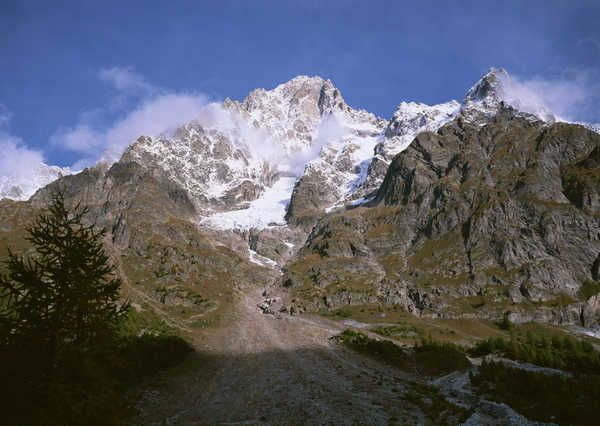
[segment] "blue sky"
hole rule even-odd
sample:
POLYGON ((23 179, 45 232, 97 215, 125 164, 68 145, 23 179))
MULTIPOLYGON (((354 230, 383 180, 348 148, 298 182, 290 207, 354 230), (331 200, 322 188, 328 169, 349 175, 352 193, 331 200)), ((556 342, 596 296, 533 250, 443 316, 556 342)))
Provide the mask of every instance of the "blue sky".
POLYGON ((463 97, 468 88, 492 66, 501 66, 525 83, 533 81, 545 91, 554 91, 553 102, 574 94, 561 113, 571 119, 600 122, 600 1, 456 1, 452 2, 404 1, 174 1, 1 1, 0 10, 0 140, 11 141, 14 154, 34 151, 49 164, 82 165, 92 164, 108 145, 124 146, 122 140, 151 125, 156 111, 165 111, 166 119, 187 118, 205 103, 229 98, 241 100, 255 87, 271 88, 299 74, 318 75, 331 79, 351 106, 363 108, 388 119, 402 100, 413 100, 433 104, 463 97))

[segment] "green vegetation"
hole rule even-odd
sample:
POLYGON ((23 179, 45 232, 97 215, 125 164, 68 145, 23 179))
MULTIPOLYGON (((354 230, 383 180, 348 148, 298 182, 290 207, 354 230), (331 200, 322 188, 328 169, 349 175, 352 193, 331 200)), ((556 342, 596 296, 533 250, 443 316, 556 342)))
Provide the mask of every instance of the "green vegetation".
POLYGON ((381 306, 360 304, 362 305, 350 305, 331 310, 323 309, 320 310, 316 313, 322 316, 332 318, 351 318, 360 321, 366 321, 371 320, 374 318, 380 318, 380 315, 384 312, 384 308, 381 306))
POLYGON ((472 414, 474 410, 461 407, 448 401, 438 388, 434 386, 414 383, 410 383, 411 389, 402 397, 407 401, 417 405, 421 410, 434 424, 441 425, 452 424, 460 424, 464 423, 472 414))
POLYGON ((377 340, 370 338, 364 334, 347 328, 343 333, 338 336, 338 340, 345 345, 358 352, 380 360, 397 367, 403 370, 410 371, 414 368, 414 362, 406 351, 399 346, 388 340, 377 340))
POLYGON ((194 350, 187 342, 178 336, 172 335, 156 335, 144 334, 140 336, 129 336, 121 340, 118 347, 117 358, 111 374, 115 376, 120 383, 125 385, 133 384, 141 378, 155 373, 160 370, 176 365, 185 359, 185 357, 194 350))
POLYGON ((120 334, 124 336, 149 334, 154 335, 178 335, 177 329, 165 322, 163 318, 156 314, 150 305, 144 302, 141 307, 139 312, 135 309, 130 309, 121 324, 120 334))
POLYGON ((466 358, 464 349, 457 345, 450 343, 446 343, 436 342, 430 338, 422 341, 413 348, 415 363, 418 372, 430 377, 438 377, 446 375, 454 371, 466 371, 471 365, 470 361, 466 358))
POLYGON ((179 337, 160 334, 168 329, 153 330, 153 326, 163 324, 150 314, 140 315, 131 311, 128 304, 119 301, 120 280, 109 262, 102 243, 106 232, 81 223, 88 210, 77 205, 73 211, 66 210, 62 193, 57 193, 47 213, 39 215, 27 229, 27 240, 33 247, 32 254, 26 258, 9 251, 5 274, 0 277, 0 362, 4 367, 0 372, 5 397, 0 400, 3 420, 6 424, 26 424, 103 425, 126 424, 133 411, 123 393, 129 385, 146 375, 179 362, 192 348, 179 337))
POLYGON ((317 312, 321 316, 337 320, 350 319, 368 324, 369 330, 400 344, 412 345, 429 336, 436 341, 460 343, 464 344, 469 341, 507 335, 507 333, 500 329, 497 324, 491 321, 464 318, 458 319, 440 319, 420 318, 408 312, 401 305, 391 306, 361 304, 363 305, 348 305, 329 310, 323 309, 317 312))
POLYGON ((509 314, 507 311, 505 314, 504 312, 503 318, 499 323, 498 325, 501 329, 509 331, 512 329, 513 325, 509 318, 509 314))
POLYGON ((518 361, 531 363, 536 365, 568 371, 577 374, 600 374, 600 353, 594 350, 593 346, 588 341, 578 340, 565 336, 561 338, 555 335, 550 339, 543 337, 536 337, 529 331, 525 337, 519 337, 513 336, 510 340, 499 338, 491 338, 479 342, 468 352, 474 356, 483 356, 489 354, 497 354, 518 361))
POLYGON ((430 377, 439 377, 454 371, 465 371, 470 365, 462 348, 452 343, 442 343, 434 341, 430 338, 422 341, 410 350, 405 349, 388 340, 378 340, 370 338, 364 334, 347 328, 338 338, 342 343, 356 351, 385 362, 401 369, 430 377))
POLYGON ((543 306, 556 307, 565 307, 571 304, 576 302, 577 300, 568 295, 564 293, 559 293, 556 297, 550 300, 543 302, 534 302, 535 304, 539 304, 543 306))
POLYGON ((387 337, 401 336, 402 337, 420 337, 424 336, 425 332, 423 328, 412 325, 394 325, 392 326, 383 326, 374 328, 372 331, 382 336, 387 337))
POLYGON ((586 300, 595 295, 600 293, 600 281, 595 281, 588 280, 583 283, 578 295, 582 300, 586 300))
POLYGON ((317 312, 317 314, 326 317, 334 317, 347 318, 352 316, 353 314, 352 310, 347 308, 341 308, 334 310, 330 311, 325 309, 322 309, 317 312))
POLYGON ((596 404, 600 398, 600 376, 586 375, 574 378, 558 374, 547 374, 527 371, 507 366, 502 363, 488 362, 484 361, 481 366, 477 375, 470 374, 471 381, 477 390, 493 400, 504 402, 531 420, 551 422, 568 425, 596 425, 598 421, 596 404))
POLYGON ((505 403, 531 420, 546 421, 562 424, 579 425, 588 425, 597 424, 597 416, 595 406, 600 396, 600 355, 588 341, 575 339, 562 333, 555 329, 543 328, 536 324, 510 326, 511 335, 510 339, 490 338, 480 341, 468 351, 473 357, 494 354, 518 361, 561 370, 568 373, 549 374, 542 372, 534 372, 512 367, 502 363, 488 362, 484 361, 477 375, 470 374, 473 386, 488 398, 505 403))
MULTIPOLYGON (((533 372, 508 366, 502 363, 484 361, 477 374, 469 373, 473 386, 487 398, 506 403, 531 420, 554 422, 562 424, 589 425, 597 423, 595 405, 600 397, 600 355, 589 342, 561 335, 556 331, 540 330, 536 336, 530 329, 526 334, 518 335, 519 327, 510 324, 511 339, 491 338, 481 341, 470 349, 450 343, 437 342, 429 338, 423 339, 411 349, 403 348, 390 341, 373 339, 360 332, 347 329, 337 339, 354 350, 404 370, 428 377, 439 377, 455 371, 466 371, 471 365, 465 355, 479 356, 494 354, 516 360, 566 371, 557 373, 533 372)), ((445 396, 434 386, 412 383, 404 399, 418 406, 434 424, 463 423, 473 412, 458 406, 446 400, 445 396)), ((383 332, 392 334, 397 331, 394 327, 383 327, 383 332)))
MULTIPOLYGON (((404 370, 431 377, 437 377, 445 375, 457 370, 464 371, 470 366, 470 362, 466 358, 462 349, 454 344, 436 342, 430 339, 423 341, 410 350, 404 349, 388 340, 378 340, 370 338, 364 334, 347 328, 338 338, 342 343, 356 351, 404 370)), ((403 398, 419 407, 428 418, 436 424, 462 423, 470 417, 472 411, 449 402, 437 387, 414 383, 409 383, 410 388, 403 398)))
POLYGON ((66 208, 61 194, 57 194, 47 214, 40 215, 31 226, 26 228, 28 235, 27 240, 35 247, 36 255, 27 259, 9 251, 6 263, 8 274, 0 279, 0 289, 3 302, 1 314, 2 344, 26 344, 29 338, 43 345, 52 353, 57 353, 65 342, 84 350, 113 334, 128 310, 128 303, 118 304, 120 281, 109 264, 102 243, 105 231, 96 231, 93 226, 82 226, 82 218, 88 211, 77 206, 72 214, 66 208))

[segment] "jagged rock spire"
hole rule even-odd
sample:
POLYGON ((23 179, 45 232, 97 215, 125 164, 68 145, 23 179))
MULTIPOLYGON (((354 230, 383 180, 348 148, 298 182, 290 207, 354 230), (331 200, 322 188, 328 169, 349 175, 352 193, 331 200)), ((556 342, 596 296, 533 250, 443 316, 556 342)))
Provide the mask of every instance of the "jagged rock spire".
POLYGON ((461 113, 469 120, 487 119, 495 115, 502 106, 509 106, 522 113, 529 114, 532 120, 540 120, 552 123, 557 119, 548 108, 526 88, 516 80, 512 78, 504 68, 492 68, 467 92, 461 106, 461 113))

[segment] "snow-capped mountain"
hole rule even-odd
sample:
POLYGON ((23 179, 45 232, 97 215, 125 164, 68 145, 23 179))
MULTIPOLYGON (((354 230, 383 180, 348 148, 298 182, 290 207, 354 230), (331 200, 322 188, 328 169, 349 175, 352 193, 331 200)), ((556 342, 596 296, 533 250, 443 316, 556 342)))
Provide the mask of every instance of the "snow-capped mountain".
POLYGON ((557 116, 545 106, 539 96, 510 76, 507 71, 502 68, 490 68, 487 74, 477 81, 467 93, 461 105, 459 111, 463 118, 470 120, 478 120, 483 124, 498 112, 499 108, 503 105, 512 107, 522 115, 528 117, 531 121, 540 120, 550 124, 556 122, 564 122, 581 125, 595 132, 600 134, 600 123, 591 123, 565 120, 557 116))
MULTIPOLYGON (((227 99, 221 104, 210 104, 199 118, 176 130, 172 136, 153 139, 144 135, 130 145, 121 158, 120 162, 135 162, 145 168, 165 175, 185 190, 196 210, 201 225, 219 229, 238 229, 263 228, 286 223, 286 217, 327 210, 349 204, 355 205, 369 199, 379 187, 394 156, 403 151, 420 132, 435 131, 458 116, 470 121, 477 120, 483 124, 503 106, 511 105, 532 120, 557 121, 552 112, 526 99, 520 99, 514 82, 505 70, 493 68, 469 89, 461 104, 455 100, 431 106, 414 102, 401 102, 389 122, 371 113, 348 106, 339 90, 331 82, 320 77, 299 76, 271 90, 256 89, 240 102, 227 99)), ((0 177, 0 197, 27 199, 39 188, 72 171, 42 164, 28 179, 0 177)), ((597 126, 585 125, 598 132, 597 126)))
POLYGON ((230 129, 225 128, 203 127, 195 121, 178 129, 172 138, 159 138, 141 137, 128 148, 121 159, 122 162, 133 161, 147 168, 165 173, 185 190, 201 216, 216 211, 238 209, 246 206, 248 202, 254 200, 271 184, 276 171, 269 169, 269 165, 248 148, 238 128, 230 129))
POLYGON ((180 128, 172 138, 141 138, 128 149, 123 158, 166 171, 172 179, 185 188, 196 207, 201 225, 222 229, 240 229, 259 228, 284 224, 289 204, 293 212, 326 210, 349 203, 356 204, 367 198, 381 183, 391 159, 407 147, 417 134, 425 130, 434 131, 460 113, 466 114, 474 110, 489 113, 500 104, 495 73, 492 69, 471 90, 462 105, 455 101, 432 106, 413 102, 402 102, 389 122, 363 110, 356 110, 347 105, 339 90, 330 81, 317 77, 299 76, 271 90, 259 89, 252 92, 241 102, 226 99, 222 105, 211 105, 207 114, 198 120, 180 128))
POLYGON ((502 68, 491 68, 486 75, 476 82, 474 86, 468 91, 461 105, 460 112, 465 118, 470 120, 485 119, 489 118, 496 114, 501 105, 508 105, 523 113, 532 115, 532 119, 536 120, 540 120, 551 123, 557 121, 557 118, 537 99, 524 91, 516 81, 502 68))
POLYGON ((364 195, 377 189, 382 181, 388 166, 394 156, 406 149, 415 137, 423 131, 435 131, 446 123, 454 119, 460 110, 460 105, 457 101, 453 100, 449 102, 431 106, 422 103, 408 102, 402 102, 393 115, 385 131, 383 139, 375 147, 374 156, 370 159, 368 172, 362 187, 364 195))
POLYGON ((200 223, 219 228, 238 228, 245 229, 285 223, 284 217, 297 179, 317 173, 323 178, 322 187, 330 189, 328 206, 338 202, 360 185, 368 165, 365 161, 373 156, 374 147, 382 136, 387 122, 363 110, 355 110, 346 104, 339 90, 330 81, 317 77, 300 76, 269 91, 262 89, 255 90, 241 103, 226 100, 224 106, 229 113, 248 122, 252 128, 262 132, 262 141, 251 144, 271 171, 275 170, 277 177, 273 179, 273 186, 254 201, 243 211, 219 212, 202 219, 200 223))
POLYGON ((41 162, 40 164, 17 175, 7 176, 0 176, 0 199, 5 198, 16 200, 27 200, 34 194, 36 190, 50 183, 63 176, 73 173, 68 167, 63 168, 56 166, 49 166, 41 162))
POLYGON ((269 130, 270 134, 276 138, 282 146, 291 151, 296 151, 304 147, 312 146, 322 118, 337 113, 351 113, 355 112, 345 102, 339 90, 328 80, 324 80, 320 77, 298 76, 272 90, 257 89, 250 93, 242 103, 227 100, 223 103, 227 108, 238 113, 249 121, 252 126, 269 130))
POLYGON ((336 175, 336 183, 349 188, 352 181, 359 179, 364 172, 359 166, 367 158, 372 157, 375 144, 385 128, 387 122, 365 111, 353 109, 346 105, 338 89, 330 82, 318 77, 300 76, 269 91, 257 88, 242 102, 227 100, 221 105, 212 104, 201 118, 178 129, 171 138, 140 138, 128 148, 121 161, 135 161, 145 167, 159 169, 185 189, 197 209, 201 223, 218 228, 240 228, 263 227, 273 223, 284 224, 284 217, 296 178, 309 170, 305 165, 314 159, 321 160, 328 176, 336 175))

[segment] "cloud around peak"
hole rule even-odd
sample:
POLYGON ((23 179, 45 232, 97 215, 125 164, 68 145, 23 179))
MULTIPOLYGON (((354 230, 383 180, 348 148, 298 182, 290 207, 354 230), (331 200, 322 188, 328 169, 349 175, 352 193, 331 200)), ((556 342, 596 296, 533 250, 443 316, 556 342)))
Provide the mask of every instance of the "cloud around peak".
POLYGON ((175 92, 152 85, 140 74, 130 67, 113 67, 100 70, 97 77, 116 91, 110 103, 95 110, 93 114, 81 114, 75 126, 62 126, 51 137, 52 145, 82 154, 83 158, 74 165, 74 168, 93 165, 99 159, 111 163, 117 161, 122 153, 132 141, 143 135, 157 137, 196 118, 209 102, 207 96, 201 93, 187 93, 175 92))
POLYGON ((501 75, 502 87, 502 97, 509 103, 522 111, 538 115, 547 111, 552 112, 561 121, 600 121, 600 117, 594 107, 600 99, 600 85, 598 81, 598 72, 593 70, 571 70, 554 79, 539 77, 534 77, 530 79, 525 79, 512 75, 501 75))

